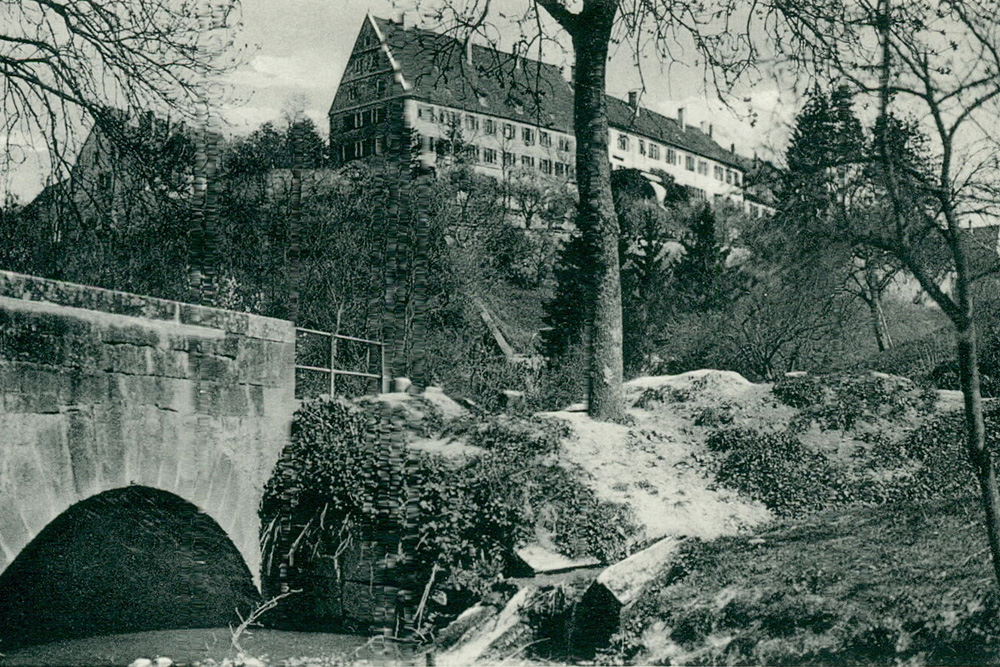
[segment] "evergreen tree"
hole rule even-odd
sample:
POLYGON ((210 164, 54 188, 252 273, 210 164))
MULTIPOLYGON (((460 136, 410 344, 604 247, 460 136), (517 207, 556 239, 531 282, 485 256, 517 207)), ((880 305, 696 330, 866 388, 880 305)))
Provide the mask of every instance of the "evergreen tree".
POLYGON ((892 346, 882 305, 883 295, 899 270, 899 264, 886 253, 866 245, 845 243, 836 230, 848 224, 854 225, 865 216, 866 201, 871 197, 871 182, 866 165, 871 152, 861 124, 854 112, 852 93, 841 85, 827 95, 816 88, 797 118, 796 126, 786 157, 789 167, 783 184, 777 230, 787 258, 797 265, 785 267, 790 273, 800 273, 812 266, 837 271, 842 277, 842 289, 866 305, 870 313, 873 331, 879 350, 892 346))

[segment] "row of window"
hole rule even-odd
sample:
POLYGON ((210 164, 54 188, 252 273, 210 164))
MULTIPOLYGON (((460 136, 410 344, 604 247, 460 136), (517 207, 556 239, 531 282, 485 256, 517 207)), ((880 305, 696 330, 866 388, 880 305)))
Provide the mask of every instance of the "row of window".
MULTIPOLYGON (((709 164, 707 160, 697 159, 692 155, 686 155, 666 146, 662 153, 664 161, 670 164, 680 164, 680 157, 683 156, 685 169, 705 176, 709 175, 709 164)), ((715 179, 735 185, 740 185, 740 172, 717 165, 714 168, 715 179)), ((637 139, 639 155, 646 156, 653 160, 659 160, 661 155, 661 147, 657 144, 641 139, 637 139)), ((630 151, 632 140, 628 135, 619 133, 617 140, 617 148, 622 151, 630 151)))
POLYGON ((354 159, 358 159, 375 155, 381 155, 384 151, 383 137, 376 136, 345 144, 340 147, 340 156, 341 162, 346 162, 354 159))
MULTIPOLYGON (((494 166, 501 165, 505 168, 513 168, 519 166, 525 169, 537 169, 544 174, 572 178, 576 175, 573 165, 566 162, 544 158, 538 158, 528 155, 520 155, 507 151, 502 151, 470 144, 463 147, 465 157, 476 163, 494 166)), ((435 140, 429 137, 421 137, 421 148, 426 151, 433 150, 440 157, 450 156, 453 152, 452 142, 444 139, 435 140)))
POLYGON ((344 117, 344 130, 353 130, 372 125, 382 123, 386 117, 386 111, 384 107, 375 107, 348 114, 344 117))
POLYGON ((388 76, 380 75, 357 81, 343 84, 341 87, 345 92, 347 100, 351 102, 355 102, 374 97, 377 98, 384 96, 388 89, 388 76))
MULTIPOLYGON (((417 105, 417 115, 419 119, 474 133, 481 133, 486 136, 502 136, 505 140, 512 141, 519 139, 526 146, 538 145, 544 148, 550 148, 553 144, 553 132, 527 126, 519 126, 512 123, 499 121, 493 118, 482 117, 472 114, 462 114, 456 111, 425 105, 417 105)), ((573 152, 573 140, 565 136, 556 134, 558 152, 573 152)))

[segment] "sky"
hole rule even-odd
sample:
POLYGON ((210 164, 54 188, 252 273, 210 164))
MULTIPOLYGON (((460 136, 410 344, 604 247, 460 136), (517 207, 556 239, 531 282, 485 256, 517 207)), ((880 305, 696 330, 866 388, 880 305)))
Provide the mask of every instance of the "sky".
MULTIPOLYGON (((219 108, 225 135, 245 135, 267 121, 279 123, 289 114, 301 110, 314 120, 325 136, 327 129, 326 112, 332 101, 353 43, 367 13, 384 17, 398 17, 402 10, 408 23, 417 21, 419 14, 411 9, 415 0, 241 0, 242 28, 236 39, 242 50, 241 66, 224 76, 230 92, 229 100, 219 108)), ((625 99, 629 91, 645 85, 640 104, 673 118, 683 106, 688 123, 712 122, 716 140, 725 147, 734 144, 738 152, 747 156, 757 153, 770 158, 782 153, 795 107, 776 82, 760 80, 726 98, 735 111, 726 108, 714 95, 704 91, 702 72, 683 56, 665 63, 652 56, 643 63, 641 79, 628 48, 620 48, 611 55, 608 93, 625 99), (750 122, 751 113, 756 114, 756 122, 750 122)), ((45 170, 34 155, 12 173, 0 174, 0 181, 24 201, 30 200, 42 187, 45 170)), ((491 0, 496 17, 523 12, 527 0, 491 0)), ((497 20, 501 39, 511 38, 518 29, 497 20)), ((558 51, 544 55, 549 62, 562 63, 567 55, 558 51)), ((420 0, 429 7, 438 0, 420 0)), ((550 24, 546 32, 558 33, 550 24)))
MULTIPOLYGON (((231 133, 247 133, 267 120, 279 121, 286 112, 300 107, 324 129, 325 119, 355 37, 368 11, 377 16, 392 17, 404 10, 407 21, 414 21, 419 14, 387 0, 242 0, 244 30, 241 42, 247 45, 244 65, 230 76, 235 95, 243 102, 223 111, 231 133)), ((689 122, 697 124, 702 121, 714 123, 714 135, 724 147, 734 142, 738 151, 749 156, 756 151, 769 156, 783 149, 794 105, 783 99, 777 82, 757 82, 750 90, 741 90, 726 99, 735 110, 727 109, 715 96, 704 91, 701 69, 680 61, 662 62, 653 57, 644 62, 642 79, 627 48, 622 47, 612 56, 608 93, 624 99, 630 90, 645 87, 642 105, 675 118, 678 108, 683 106, 689 122), (750 122, 751 113, 756 114, 756 122, 750 122)), ((525 0, 495 0, 493 7, 496 16, 515 14, 526 6, 525 0)), ((546 59, 556 63, 566 57, 561 52, 546 54, 546 59)), ((506 28, 508 37, 516 28, 506 28)))

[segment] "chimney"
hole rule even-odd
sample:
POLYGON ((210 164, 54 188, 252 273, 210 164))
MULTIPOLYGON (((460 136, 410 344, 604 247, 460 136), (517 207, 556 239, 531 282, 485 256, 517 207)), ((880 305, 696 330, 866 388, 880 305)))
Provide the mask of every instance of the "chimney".
POLYGON ((634 110, 638 109, 638 90, 632 90, 628 92, 628 103, 630 107, 634 110))
POLYGON ((708 134, 709 138, 713 138, 713 132, 714 128, 713 124, 710 123, 708 126, 708 134))
POLYGON ((731 143, 730 149, 730 153, 735 154, 735 143, 731 143))
POLYGON ((685 120, 684 116, 685 114, 685 110, 683 107, 679 107, 677 114, 677 120, 681 130, 683 131, 685 128, 685 120))
POLYGON ((465 46, 465 56, 467 65, 472 66, 473 64, 473 45, 472 40, 470 35, 467 39, 465 46))

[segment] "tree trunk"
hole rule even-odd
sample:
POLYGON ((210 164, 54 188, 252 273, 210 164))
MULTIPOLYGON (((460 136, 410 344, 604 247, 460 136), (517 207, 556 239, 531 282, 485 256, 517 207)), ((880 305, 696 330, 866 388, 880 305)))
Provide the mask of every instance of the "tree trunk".
POLYGON ((864 299, 869 307, 872 320, 872 324, 879 351, 883 352, 891 347, 881 302, 878 284, 878 279, 873 270, 869 266, 865 266, 865 277, 867 293, 867 298, 864 299))
POLYGON ((883 352, 889 347, 886 340, 886 336, 883 319, 879 302, 875 298, 866 301, 870 311, 871 321, 879 352, 883 352))
POLYGON ((990 549, 996 579, 1000 584, 1000 496, 998 492, 996 470, 992 455, 986 448, 984 419, 977 358, 975 326, 968 320, 956 328, 957 336, 960 383, 963 396, 967 438, 967 449, 980 486, 990 549))
POLYGON ((593 264, 594 294, 590 296, 588 319, 590 323, 589 398, 589 413, 593 418, 605 421, 620 421, 624 418, 621 291, 618 245, 619 231, 610 184, 610 166, 608 156, 608 126, 605 94, 608 48, 617 3, 611 0, 588 3, 581 15, 580 27, 572 33, 576 62, 574 73, 574 118, 576 141, 577 182, 579 193, 578 224, 585 237, 589 237, 593 264))

